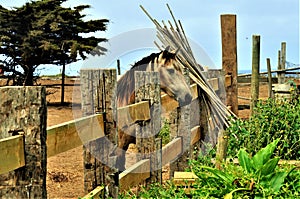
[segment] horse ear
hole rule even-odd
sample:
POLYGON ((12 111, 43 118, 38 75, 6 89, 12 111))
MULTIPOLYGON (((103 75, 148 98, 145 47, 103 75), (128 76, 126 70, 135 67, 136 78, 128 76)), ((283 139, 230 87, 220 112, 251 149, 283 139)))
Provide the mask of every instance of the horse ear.
POLYGON ((175 50, 171 51, 171 53, 173 53, 174 55, 178 55, 176 54, 180 51, 180 47, 179 47, 175 50))
POLYGON ((169 46, 168 45, 165 49, 165 51, 169 52, 171 47, 169 46))

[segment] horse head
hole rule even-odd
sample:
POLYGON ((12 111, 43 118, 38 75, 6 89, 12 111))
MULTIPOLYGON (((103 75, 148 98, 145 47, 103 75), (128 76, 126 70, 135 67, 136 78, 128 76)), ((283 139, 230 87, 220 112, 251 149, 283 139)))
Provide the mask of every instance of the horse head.
POLYGON ((180 67, 178 59, 176 57, 176 53, 170 52, 166 48, 154 61, 154 63, 148 63, 154 65, 154 71, 155 71, 159 72, 160 78, 161 89, 166 92, 166 93, 177 101, 178 101, 180 107, 188 104, 191 102, 192 98, 191 92, 189 86, 186 82, 186 80, 183 74, 182 68, 180 67))

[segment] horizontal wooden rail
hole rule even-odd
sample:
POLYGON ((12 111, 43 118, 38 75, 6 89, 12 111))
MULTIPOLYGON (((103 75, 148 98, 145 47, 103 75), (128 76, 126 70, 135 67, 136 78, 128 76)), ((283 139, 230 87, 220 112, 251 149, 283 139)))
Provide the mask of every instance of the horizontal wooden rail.
POLYGON ((118 118, 119 116, 118 123, 118 127, 121 128, 137 122, 140 121, 146 121, 151 119, 150 116, 150 111, 149 102, 147 101, 143 101, 138 103, 137 103, 122 107, 118 108, 118 118))
MULTIPOLYGON (((61 87, 62 84, 45 84, 41 85, 44 86, 48 88, 55 87, 61 87)), ((80 86, 80 84, 64 84, 64 86, 80 86)))
POLYGON ((105 187, 103 186, 97 186, 95 189, 80 199, 98 199, 105 198, 105 187))
POLYGON ((214 90, 214 91, 218 91, 219 89, 219 78, 210 78, 212 79, 208 79, 208 81, 214 90))
POLYGON ((91 115, 93 116, 84 117, 79 119, 53 126, 47 128, 47 156, 50 157, 55 155, 77 147, 82 145, 82 144, 87 142, 104 136, 103 127, 103 114, 91 115))
POLYGON ((201 138, 200 126, 199 125, 194 127, 191 129, 191 145, 193 145, 198 142, 201 138))
POLYGON ((145 180, 150 177, 150 160, 148 159, 144 159, 146 160, 142 160, 133 165, 129 168, 123 172, 119 175, 120 191, 127 190, 131 187, 135 186, 141 183, 145 180))
POLYGON ((182 152, 182 138, 180 137, 174 139, 163 147, 162 148, 162 166, 163 166, 168 163, 177 158, 182 152))
MULTIPOLYGON (((251 84, 251 77, 238 77, 237 80, 239 84, 251 84)), ((262 83, 267 83, 269 81, 268 78, 269 77, 259 77, 259 82, 262 83)), ((272 82, 272 83, 276 83, 278 82, 278 78, 277 77, 273 77, 271 78, 272 82)))
POLYGON ((238 96, 238 99, 241 99, 251 101, 251 98, 244 97, 242 96, 238 96))
MULTIPOLYGON (((284 73, 285 71, 300 70, 300 67, 293 67, 295 68, 290 68, 286 69, 274 70, 270 72, 273 73, 281 73, 279 72, 284 73)), ((239 77, 243 77, 250 76, 253 74, 251 73, 247 74, 241 74, 237 76, 239 77)), ((268 74, 268 72, 261 72, 258 74, 268 74)))
MULTIPOLYGON (((103 114, 98 114, 89 116, 63 123, 58 125, 52 126, 47 128, 47 152, 48 158, 55 155, 77 147, 92 140, 103 137, 105 134, 103 130, 104 129, 103 118, 103 114)), ((150 113, 149 102, 144 101, 139 103, 134 104, 124 107, 118 109, 120 115, 123 114, 130 114, 130 115, 119 121, 119 125, 131 124, 139 121, 150 120, 150 113)))
POLYGON ((24 136, 22 135, 17 135, 8 138, 2 139, 0 141, 0 174, 6 173, 10 171, 12 171, 18 168, 25 166, 25 162, 24 141, 24 136))
MULTIPOLYGON (((145 180, 150 177, 150 160, 148 159, 144 159, 131 166, 131 167, 127 169, 119 175, 120 185, 120 190, 127 190, 131 187, 133 187, 139 184, 145 180)), ((162 148, 162 166, 163 166, 169 163, 174 160, 179 156, 181 155, 182 151, 182 139, 183 138, 179 137, 173 140, 167 144, 163 147, 162 148)), ((200 126, 197 126, 191 129, 191 145, 195 143, 200 140, 200 126)))

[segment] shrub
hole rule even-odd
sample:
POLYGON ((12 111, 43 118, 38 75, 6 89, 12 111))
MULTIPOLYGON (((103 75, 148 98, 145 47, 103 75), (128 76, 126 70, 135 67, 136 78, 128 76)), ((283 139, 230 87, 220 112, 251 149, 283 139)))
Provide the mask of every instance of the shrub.
POLYGON ((190 169, 200 178, 192 191, 189 194, 185 193, 184 188, 179 188, 174 185, 171 180, 162 185, 156 183, 147 188, 142 188, 138 195, 131 192, 122 195, 118 198, 223 198, 227 199, 236 198, 296 198, 300 196, 299 190, 300 186, 299 171, 289 166, 278 167, 278 157, 272 158, 272 155, 280 139, 278 139, 263 148, 251 158, 245 149, 241 149, 238 154, 239 166, 232 163, 225 164, 223 172, 211 166, 211 161, 207 161, 212 153, 209 153, 204 156, 200 155, 197 160, 191 160, 190 165, 190 169))
POLYGON ((274 154, 283 159, 289 160, 293 159, 298 161, 300 158, 300 100, 295 98, 291 101, 283 101, 279 102, 273 99, 269 99, 264 102, 260 100, 254 110, 254 114, 247 120, 236 119, 227 130, 229 136, 228 155, 234 156, 240 148, 247 148, 251 155, 257 152, 260 148, 264 147, 276 139, 280 138, 279 144, 274 154))

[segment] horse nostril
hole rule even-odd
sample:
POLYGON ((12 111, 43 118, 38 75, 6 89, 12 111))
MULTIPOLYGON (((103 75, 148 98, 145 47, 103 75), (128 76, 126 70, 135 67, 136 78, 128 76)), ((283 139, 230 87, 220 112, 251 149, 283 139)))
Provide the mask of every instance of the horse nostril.
POLYGON ((182 106, 180 107, 185 106, 191 103, 192 99, 192 96, 190 94, 186 94, 184 98, 183 100, 183 98, 179 99, 179 106, 182 106))

